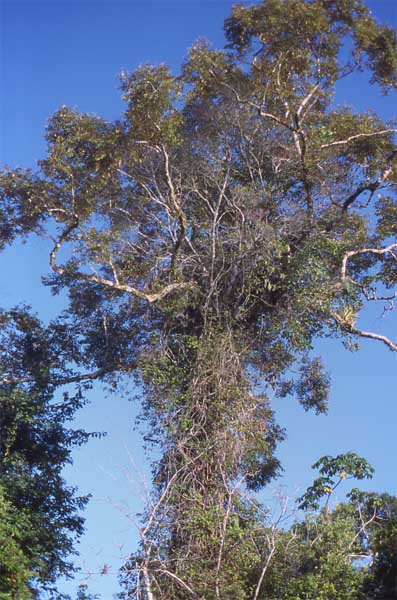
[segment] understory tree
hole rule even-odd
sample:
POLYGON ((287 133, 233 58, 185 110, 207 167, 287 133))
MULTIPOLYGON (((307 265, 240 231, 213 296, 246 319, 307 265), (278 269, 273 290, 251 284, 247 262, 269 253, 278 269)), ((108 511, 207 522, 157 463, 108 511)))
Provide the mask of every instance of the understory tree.
POLYGON ((365 460, 351 452, 337 457, 324 456, 312 466, 320 469, 320 475, 300 499, 300 508, 306 510, 304 517, 289 527, 270 528, 268 520, 262 531, 267 531, 267 553, 271 558, 265 566, 263 581, 263 598, 270 600, 298 600, 302 599, 331 600, 348 600, 391 599, 396 597, 397 587, 396 564, 397 522, 396 517, 397 499, 387 494, 364 493, 355 488, 347 494, 347 501, 335 505, 331 500, 333 492, 347 479, 372 478, 373 469, 365 460))
POLYGON ((3 355, 2 368, 10 361, 14 373, 22 379, 35 379, 22 385, 2 383, 0 389, 0 600, 29 600, 40 597, 43 592, 53 599, 58 598, 55 584, 59 576, 72 576, 75 570, 69 556, 75 552, 75 543, 83 531, 83 520, 81 512, 89 498, 76 495, 76 490, 68 486, 62 476, 62 468, 71 461, 72 448, 85 443, 91 434, 67 428, 66 423, 72 419, 76 411, 84 402, 81 390, 73 396, 66 393, 57 401, 54 397, 54 386, 47 382, 47 371, 51 361, 46 331, 24 306, 15 311, 3 312, 0 316, 2 331, 3 355))
MULTIPOLYGON (((2 382, 20 393, 37 384, 53 387, 96 378, 117 389, 120 378, 131 373, 143 387, 142 413, 149 440, 160 447, 163 456, 153 467, 153 499, 143 519, 140 548, 127 562, 122 574, 126 598, 177 600, 186 598, 243 600, 267 598, 265 574, 274 554, 264 522, 265 509, 249 495, 265 486, 281 469, 274 450, 284 434, 274 419, 270 395, 295 394, 305 410, 326 412, 329 378, 320 358, 312 355, 313 340, 321 336, 337 337, 352 348, 361 337, 376 340, 396 352, 397 343, 383 334, 362 328, 357 321, 369 302, 392 306, 397 275, 396 203, 397 167, 396 126, 373 113, 334 104, 335 85, 361 72, 385 94, 397 88, 397 45, 395 31, 378 23, 359 0, 266 0, 250 7, 236 5, 225 23, 226 48, 218 52, 202 41, 193 46, 179 75, 173 75, 165 65, 147 65, 122 76, 121 86, 126 108, 120 120, 112 122, 62 106, 50 119, 47 130, 48 153, 38 164, 38 170, 9 169, 0 174, 2 243, 34 232, 51 240, 50 273, 44 281, 55 293, 67 289, 69 302, 63 314, 49 324, 44 337, 34 338, 34 361, 23 362, 19 337, 14 339, 16 352, 2 354, 2 382)), ((298 587, 287 598, 308 598, 298 587)), ((335 537, 345 509, 335 515, 335 537)))

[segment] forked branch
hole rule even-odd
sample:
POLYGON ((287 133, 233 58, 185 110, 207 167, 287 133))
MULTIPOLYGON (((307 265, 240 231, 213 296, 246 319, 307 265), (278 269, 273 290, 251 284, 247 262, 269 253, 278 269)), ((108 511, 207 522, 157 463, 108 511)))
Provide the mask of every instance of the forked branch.
MULTIPOLYGON (((391 254, 393 258, 397 261, 397 257, 395 253, 397 249, 397 243, 394 243, 384 248, 363 248, 347 252, 344 256, 341 269, 341 279, 343 286, 349 283, 361 288, 366 298, 371 300, 390 299, 379 296, 369 296, 365 291, 362 285, 350 277, 348 273, 348 261, 354 256, 365 254, 373 254, 381 256, 387 254, 391 254)), ((397 351, 397 344, 385 335, 357 328, 354 321, 343 316, 333 311, 331 314, 335 321, 346 331, 357 336, 380 341, 393 351, 397 351)))
MULTIPOLYGON (((156 292, 148 292, 127 284, 120 283, 116 278, 112 280, 105 277, 102 277, 97 274, 88 274, 77 271, 73 273, 73 276, 78 279, 96 283, 113 290, 128 293, 151 304, 160 301, 173 292, 185 289, 190 289, 195 286, 193 282, 174 282, 166 285, 156 292)), ((59 275, 65 275, 66 270, 57 264, 57 255, 64 242, 68 241, 70 235, 78 225, 78 220, 76 217, 55 242, 55 244, 50 254, 50 265, 53 271, 59 275)))

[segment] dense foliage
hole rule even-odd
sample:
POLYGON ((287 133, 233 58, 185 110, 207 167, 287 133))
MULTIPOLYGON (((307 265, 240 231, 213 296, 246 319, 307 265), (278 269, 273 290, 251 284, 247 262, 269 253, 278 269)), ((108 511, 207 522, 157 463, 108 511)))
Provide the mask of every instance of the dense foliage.
POLYGON ((296 524, 287 531, 278 531, 274 554, 263 582, 263 597, 269 600, 297 600, 311 598, 318 600, 367 600, 376 598, 386 600, 396 598, 396 583, 395 558, 396 554, 395 519, 396 499, 388 495, 362 494, 360 501, 356 498, 337 506, 331 511, 322 511, 314 515, 308 515, 303 522, 296 524), (383 538, 383 551, 380 559, 378 541, 383 538), (394 528, 394 538, 389 537, 389 531, 394 528), (373 510, 376 503, 378 510, 373 510))
POLYGON ((31 576, 29 560, 24 554, 22 546, 23 530, 26 524, 20 516, 6 499, 2 486, 0 489, 0 598, 3 600, 10 600, 18 594, 21 600, 28 600, 30 596, 30 590, 29 583, 31 576))
POLYGON ((89 435, 83 431, 68 429, 65 423, 73 418, 75 411, 84 404, 80 390, 73 397, 65 393, 57 403, 53 397, 53 388, 43 381, 50 356, 45 357, 45 332, 36 319, 26 313, 26 307, 2 315, 3 332, 13 339, 13 349, 5 347, 4 351, 13 363, 15 371, 23 377, 22 370, 36 369, 36 380, 23 388, 14 384, 2 384, 0 391, 0 507, 1 514, 0 543, 0 597, 4 600, 37 598, 41 590, 51 591, 51 598, 58 597, 54 588, 57 577, 62 575, 71 576, 75 570, 69 556, 74 550, 75 541, 83 533, 83 519, 80 513, 89 498, 77 496, 74 489, 67 486, 62 477, 62 468, 71 461, 71 449, 85 442, 89 435), (21 363, 18 367, 17 354, 21 363))
MULTIPOLYGON (((361 337, 380 341, 395 352, 397 345, 386 336, 360 328, 356 321, 368 301, 392 302, 396 280, 396 127, 370 112, 357 114, 351 107, 335 107, 333 96, 337 81, 364 70, 385 94, 397 88, 397 44, 395 31, 377 23, 359 0, 266 0, 252 7, 236 6, 225 23, 227 49, 215 51, 203 41, 193 46, 179 76, 175 76, 164 66, 143 66, 121 78, 126 110, 121 120, 112 123, 62 106, 49 121, 47 132, 48 151, 37 172, 15 168, 0 174, 3 243, 34 232, 53 240, 49 260, 52 273, 45 282, 56 292, 67 289, 70 303, 61 317, 51 323, 39 348, 33 348, 36 360, 24 364, 21 352, 3 353, 3 384, 23 391, 34 382, 55 387, 66 382, 98 378, 117 388, 119 374, 133 373, 144 388, 142 415, 151 431, 148 437, 162 449, 162 458, 153 467, 154 494, 142 525, 140 547, 121 572, 126 597, 150 600, 277 598, 354 598, 364 584, 345 549, 349 538, 354 549, 361 535, 354 506, 342 507, 320 515, 281 535, 265 524, 267 511, 249 495, 265 486, 281 469, 274 450, 284 434, 275 421, 268 393, 295 394, 305 409, 326 412, 329 378, 320 359, 311 355, 314 338, 335 335, 351 346, 361 337), (280 545, 292 551, 284 556, 276 550, 280 545)), ((377 556, 376 567, 382 573, 388 569, 377 556)), ((351 455, 353 474, 361 474, 351 455)), ((394 540, 394 526, 384 530, 394 540)))
POLYGON ((269 563, 263 583, 264 597, 268 599, 297 600, 307 598, 319 600, 349 600, 390 599, 395 598, 397 589, 396 558, 396 517, 397 499, 387 494, 378 494, 361 492, 355 488, 347 496, 347 501, 330 507, 329 502, 334 490, 347 479, 360 479, 372 477, 373 469, 365 460, 351 452, 335 457, 324 456, 312 467, 320 469, 320 475, 300 500, 302 505, 315 507, 316 512, 306 512, 305 517, 286 529, 279 527, 273 536, 272 559, 269 563), (327 498, 321 507, 321 498, 327 498))

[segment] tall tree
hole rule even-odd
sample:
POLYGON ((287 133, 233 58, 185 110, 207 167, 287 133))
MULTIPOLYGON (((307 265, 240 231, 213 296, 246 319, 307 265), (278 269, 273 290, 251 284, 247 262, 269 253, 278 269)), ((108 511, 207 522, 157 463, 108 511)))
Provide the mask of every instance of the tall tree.
MULTIPOLYGON (((392 302, 396 280, 396 128, 376 115, 333 106, 336 82, 362 70, 386 93, 397 89, 396 32, 377 23, 363 3, 357 0, 266 0, 252 7, 236 6, 224 25, 228 44, 224 51, 215 51, 202 41, 193 47, 179 77, 163 66, 144 66, 121 78, 126 110, 121 120, 113 123, 63 107, 51 118, 47 130, 48 154, 39 164, 39 171, 9 170, 0 175, 3 242, 35 231, 54 240, 49 259, 52 275, 46 279, 55 292, 66 287, 70 302, 63 316, 51 325, 50 339, 62 352, 40 377, 52 385, 96 377, 117 385, 117 374, 135 372, 144 386, 143 414, 151 428, 150 438, 161 446, 163 457, 154 467, 154 499, 142 528, 140 550, 126 566, 123 575, 129 597, 176 599, 180 598, 239 599, 263 597, 262 566, 267 560, 260 521, 261 508, 240 491, 260 489, 281 469, 273 451, 284 434, 275 422, 267 390, 282 394, 295 392, 304 408, 325 412, 329 381, 320 359, 310 355, 313 339, 322 335, 338 336, 348 345, 363 337, 379 341, 395 352, 397 343, 382 334, 357 326, 358 315, 369 301, 392 302), (293 364, 301 377, 290 377, 293 364)), ((22 385, 37 378, 37 366, 22 378, 5 357, 4 384, 22 385)))

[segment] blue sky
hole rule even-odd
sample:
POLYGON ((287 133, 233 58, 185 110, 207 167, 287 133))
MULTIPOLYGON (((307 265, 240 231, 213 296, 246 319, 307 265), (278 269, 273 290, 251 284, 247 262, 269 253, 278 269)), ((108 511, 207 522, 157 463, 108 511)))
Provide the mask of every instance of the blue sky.
MULTIPOLYGON (((200 36, 208 38, 218 47, 223 45, 222 24, 233 2, 224 0, 137 1, 81 0, 31 2, 2 2, 0 6, 1 45, 0 164, 33 167, 45 150, 43 137, 46 120, 62 103, 110 119, 118 117, 122 109, 118 88, 118 73, 123 69, 132 70, 142 63, 167 63, 176 71, 186 55, 186 50, 200 36)), ((366 487, 397 493, 395 462, 397 455, 397 357, 381 345, 364 340, 360 353, 350 354, 336 341, 320 340, 316 350, 325 356, 333 381, 329 415, 317 417, 304 412, 293 399, 277 400, 275 405, 280 423, 288 429, 288 440, 280 446, 279 455, 285 468, 285 477, 277 482, 291 495, 307 486, 313 477, 309 467, 320 455, 354 451, 366 457, 376 469, 374 480, 366 487)), ((124 555, 134 549, 137 538, 135 513, 141 508, 146 486, 141 480, 149 477, 139 432, 133 431, 134 418, 139 410, 139 402, 107 395, 96 385, 91 394, 92 403, 79 415, 78 424, 90 430, 108 430, 107 438, 93 441, 75 453, 73 466, 65 474, 69 482, 79 486, 82 493, 92 492, 93 499, 87 511, 87 534, 81 545, 82 581, 97 572, 106 564, 116 571, 124 555)), ((9 306, 23 300, 28 301, 45 320, 62 308, 63 298, 54 298, 40 284, 40 276, 47 272, 48 250, 42 240, 35 239, 26 246, 18 244, 1 254, 0 305, 9 306)), ((376 109, 386 118, 395 116, 395 100, 369 91, 361 77, 338 87, 337 103, 349 102, 358 110, 376 109)), ((393 0, 372 0, 369 4, 380 20, 397 25, 397 3, 393 0)), ((106 600, 116 591, 115 575, 92 576, 86 582, 106 600)), ((367 326, 397 336, 397 318, 392 314, 386 318, 370 313, 367 326)), ((61 584, 64 590, 74 589, 75 585, 61 584)))

